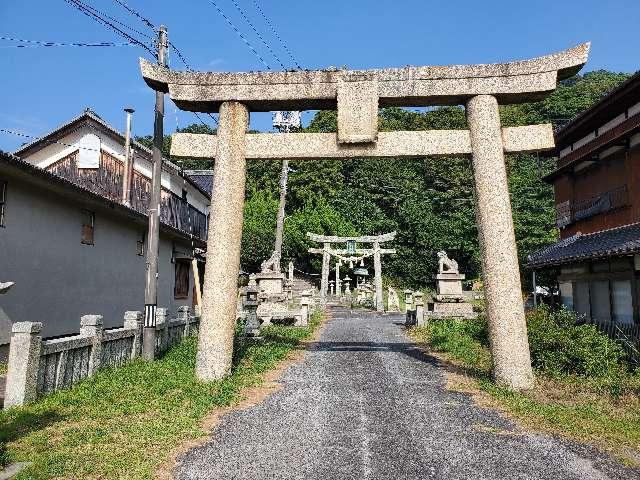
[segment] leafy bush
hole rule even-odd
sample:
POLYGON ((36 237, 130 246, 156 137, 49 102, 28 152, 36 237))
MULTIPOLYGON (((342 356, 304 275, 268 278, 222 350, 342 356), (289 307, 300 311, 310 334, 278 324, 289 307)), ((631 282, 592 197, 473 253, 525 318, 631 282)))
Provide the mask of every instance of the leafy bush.
POLYGON ((576 375, 598 378, 611 378, 618 377, 625 369, 625 352, 619 344, 609 338, 592 325, 575 325, 577 315, 573 312, 565 309, 554 311, 544 305, 528 313, 527 319, 528 333, 533 366, 551 376, 576 375))
POLYGON ((486 341, 486 322, 481 318, 474 320, 460 320, 449 318, 445 318, 431 321, 422 327, 418 327, 418 335, 426 337, 431 347, 438 351, 451 353, 454 358, 470 366, 475 366, 488 360, 488 354, 483 345, 486 341))

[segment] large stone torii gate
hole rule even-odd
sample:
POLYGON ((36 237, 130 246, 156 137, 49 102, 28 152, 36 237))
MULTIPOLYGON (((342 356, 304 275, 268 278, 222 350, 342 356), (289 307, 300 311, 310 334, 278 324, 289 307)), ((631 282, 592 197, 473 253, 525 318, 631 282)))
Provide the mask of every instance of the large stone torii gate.
POLYGON ((151 88, 168 93, 179 109, 200 112, 219 112, 218 135, 174 134, 171 155, 215 159, 206 274, 196 370, 199 380, 213 380, 225 376, 231 369, 245 186, 246 159, 276 160, 365 157, 419 157, 433 155, 471 154, 475 184, 476 212, 482 257, 490 344, 496 381, 515 389, 525 389, 533 386, 533 380, 504 156, 505 152, 532 151, 550 149, 555 145, 550 124, 501 128, 498 105, 539 100, 554 90, 558 80, 574 75, 586 62, 590 45, 586 43, 562 52, 529 60, 498 64, 439 67, 410 67, 354 71, 342 70, 231 73, 173 71, 141 59, 142 76, 151 88), (469 130, 377 132, 378 108, 386 106, 428 106, 432 105, 465 105, 469 130), (338 133, 297 133, 247 134, 249 111, 332 109, 338 110, 338 133))
MULTIPOLYGON (((358 255, 369 256, 373 256, 374 266, 375 304, 377 311, 383 311, 384 307, 383 303, 382 272, 381 256, 385 254, 394 254, 397 252, 393 249, 382 249, 380 244, 395 239, 396 232, 379 235, 345 237, 320 235, 307 232, 307 237, 311 240, 323 244, 323 249, 311 248, 307 251, 310 253, 323 255, 321 281, 320 295, 322 299, 326 298, 328 290, 329 275, 330 269, 330 256, 350 255, 346 249, 331 249, 331 243, 345 243, 349 241, 353 241, 357 244, 366 243, 371 243, 373 248, 367 249, 356 249, 354 253, 358 255)), ((335 281, 339 281, 338 274, 335 281)))

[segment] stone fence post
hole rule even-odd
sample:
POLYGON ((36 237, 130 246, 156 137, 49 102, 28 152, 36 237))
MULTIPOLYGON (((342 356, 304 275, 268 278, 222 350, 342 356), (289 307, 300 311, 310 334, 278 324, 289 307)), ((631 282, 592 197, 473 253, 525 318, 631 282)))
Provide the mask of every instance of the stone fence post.
POLYGON ((90 314, 91 315, 82 315, 80 323, 80 335, 86 337, 92 337, 92 344, 89 357, 88 376, 93 376, 101 366, 101 361, 102 357, 101 353, 102 349, 103 325, 103 316, 90 314))
POLYGON ((301 304, 301 320, 297 326, 308 326, 309 315, 311 300, 311 292, 308 290, 306 290, 301 293, 300 306, 301 304))
POLYGON ((13 324, 8 361, 8 370, 4 403, 4 409, 23 404, 35 399, 37 394, 37 381, 42 343, 40 333, 42 329, 42 322, 18 322, 13 324))
POLYGON ((157 348, 162 351, 167 347, 168 339, 168 320, 169 322, 168 313, 169 313, 167 308, 156 308, 156 324, 160 331, 158 344, 157 348))
POLYGON ((142 339, 143 315, 141 311, 126 311, 124 315, 124 328, 136 330, 135 331, 132 344, 131 357, 132 360, 141 355, 142 339))
POLYGON ((414 307, 416 319, 415 318, 415 323, 418 327, 424 324, 424 308, 423 293, 417 290, 414 294, 414 307))
POLYGON ((183 331, 183 338, 187 338, 190 333, 190 306, 181 306, 177 308, 178 312, 177 315, 177 319, 184 322, 183 331))

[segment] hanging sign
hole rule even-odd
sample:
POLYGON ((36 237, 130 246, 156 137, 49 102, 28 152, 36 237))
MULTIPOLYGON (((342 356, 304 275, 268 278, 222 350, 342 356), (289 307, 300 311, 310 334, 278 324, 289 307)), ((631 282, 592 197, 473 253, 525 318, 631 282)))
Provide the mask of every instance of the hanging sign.
POLYGON ((347 240, 346 245, 347 254, 355 254, 356 252, 356 244, 355 240, 347 240))

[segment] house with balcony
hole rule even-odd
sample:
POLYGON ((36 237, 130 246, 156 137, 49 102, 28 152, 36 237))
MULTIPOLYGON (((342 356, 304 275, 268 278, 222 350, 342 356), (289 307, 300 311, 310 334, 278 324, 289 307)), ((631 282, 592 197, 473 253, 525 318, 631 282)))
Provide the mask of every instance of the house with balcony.
MULTIPOLYGON (((0 353, 9 341, 11 324, 18 321, 39 321, 44 324, 43 335, 50 338, 78 331, 80 315, 92 313, 104 315, 105 328, 121 325, 125 310, 143 310, 144 304, 146 242, 151 184, 152 154, 148 148, 132 140, 130 154, 125 156, 125 136, 89 110, 35 141, 23 146, 13 154, 0 153, 0 281, 15 283, 0 299, 0 353), (128 164, 131 181, 127 188, 124 179, 128 164)), ((198 275, 202 278, 204 265, 201 253, 206 246, 207 224, 210 194, 171 162, 164 158, 162 176, 159 258, 158 305, 174 311, 181 305, 193 305, 195 296, 193 258, 199 261, 198 275)))
POLYGON ((581 314, 582 318, 593 323, 637 331, 640 324, 640 73, 631 77, 589 109, 578 116, 556 133, 557 167, 544 179, 555 187, 556 220, 560 238, 557 242, 529 256, 528 267, 535 271, 550 270, 556 274, 562 303, 581 314))

